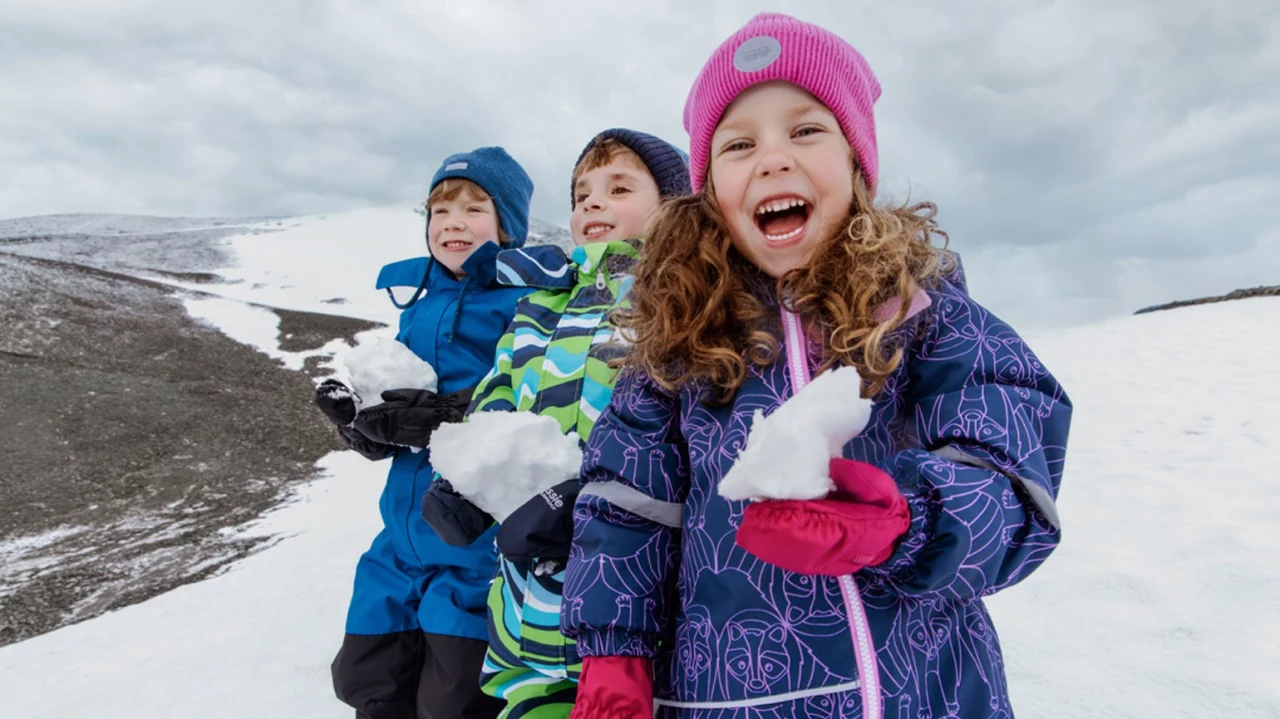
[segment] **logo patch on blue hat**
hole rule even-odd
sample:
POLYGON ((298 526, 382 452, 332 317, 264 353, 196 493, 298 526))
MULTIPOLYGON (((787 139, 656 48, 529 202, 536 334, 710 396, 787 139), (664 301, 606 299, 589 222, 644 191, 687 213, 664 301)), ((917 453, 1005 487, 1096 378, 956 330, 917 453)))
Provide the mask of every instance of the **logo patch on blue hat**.
POLYGON ((780 55, 782 50, 780 42, 771 36, 757 36, 742 43, 735 52, 733 58, 734 67, 738 70, 745 73, 758 71, 768 67, 776 61, 780 55))
POLYGON ((464 161, 447 164, 444 168, 445 171, 453 171, 464 170, 468 168, 468 163, 464 161))

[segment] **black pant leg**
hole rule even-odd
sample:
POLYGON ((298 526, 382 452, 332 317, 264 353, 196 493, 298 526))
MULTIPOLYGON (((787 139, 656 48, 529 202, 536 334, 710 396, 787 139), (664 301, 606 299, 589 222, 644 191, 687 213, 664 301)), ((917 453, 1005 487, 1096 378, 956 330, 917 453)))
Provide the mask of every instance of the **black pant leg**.
POLYGON ((334 688, 338 698, 355 709, 357 719, 416 719, 417 693, 426 653, 424 636, 420 630, 414 630, 382 635, 360 635, 346 634, 341 647, 331 666, 334 688))
POLYGON ((425 633, 426 652, 418 692, 418 719, 495 719, 505 706, 505 702, 483 693, 480 687, 480 675, 489 642, 453 636, 425 633))

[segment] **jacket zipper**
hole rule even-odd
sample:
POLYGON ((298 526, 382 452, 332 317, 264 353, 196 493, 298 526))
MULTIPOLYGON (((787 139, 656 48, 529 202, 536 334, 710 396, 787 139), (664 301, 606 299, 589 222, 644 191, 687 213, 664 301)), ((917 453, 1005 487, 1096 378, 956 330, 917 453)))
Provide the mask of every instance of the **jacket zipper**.
MULTIPOLYGON (((869 719, 881 719, 883 710, 877 658, 864 604, 852 574, 838 578, 848 617, 855 658, 862 687, 863 716, 869 719)), ((785 308, 781 309, 784 331, 784 338, 793 388, 793 395, 799 392, 810 380, 807 344, 799 317, 785 308)))

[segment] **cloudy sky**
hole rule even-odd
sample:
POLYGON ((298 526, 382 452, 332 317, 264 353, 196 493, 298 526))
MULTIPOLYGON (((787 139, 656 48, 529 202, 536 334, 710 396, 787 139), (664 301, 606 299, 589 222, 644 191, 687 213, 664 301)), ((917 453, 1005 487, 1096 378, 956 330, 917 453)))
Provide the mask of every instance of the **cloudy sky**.
POLYGON ((5 0, 0 30, 0 217, 66 212, 115 212, 178 215, 315 214, 420 199, 432 172, 446 154, 484 144, 504 144, 535 179, 534 216, 564 225, 568 214, 568 172, 582 145, 598 130, 618 124, 648 131, 687 146, 680 118, 686 90, 712 48, 759 10, 782 10, 833 29, 863 51, 885 87, 878 111, 883 188, 888 197, 932 199, 967 264, 977 297, 1020 325, 1052 327, 1123 314, 1148 304, 1280 281, 1280 4, 1273 0, 984 0, 980 2, 665 0, 619 3, 600 0, 221 0, 215 4, 144 0, 5 0))

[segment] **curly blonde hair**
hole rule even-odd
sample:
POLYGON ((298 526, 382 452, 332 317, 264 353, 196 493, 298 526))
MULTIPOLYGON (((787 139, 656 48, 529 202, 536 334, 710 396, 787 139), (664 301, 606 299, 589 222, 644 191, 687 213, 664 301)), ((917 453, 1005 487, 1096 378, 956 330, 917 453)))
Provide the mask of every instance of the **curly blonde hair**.
POLYGON ((668 391, 692 381, 704 380, 716 389, 711 402, 728 403, 745 380, 750 366, 766 367, 776 360, 780 347, 778 311, 770 299, 770 290, 805 321, 823 350, 820 371, 837 364, 856 366, 864 380, 864 396, 875 397, 902 361, 903 351, 886 341, 905 320, 914 293, 955 268, 955 258, 947 249, 948 238, 935 222, 936 206, 928 202, 877 207, 860 171, 855 167, 851 210, 841 229, 816 247, 809 263, 773 281, 735 248, 715 199, 711 177, 699 194, 666 201, 643 248, 630 295, 630 307, 615 311, 613 321, 631 345, 620 365, 644 371, 668 391), (874 318, 875 309, 895 297, 901 300, 897 313, 883 322, 874 318))

